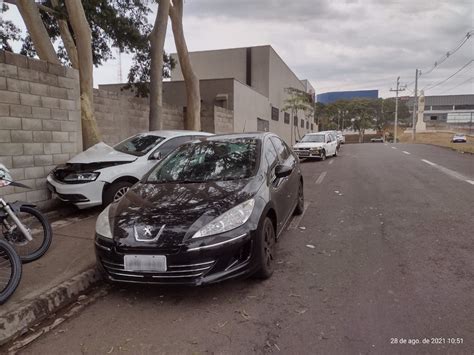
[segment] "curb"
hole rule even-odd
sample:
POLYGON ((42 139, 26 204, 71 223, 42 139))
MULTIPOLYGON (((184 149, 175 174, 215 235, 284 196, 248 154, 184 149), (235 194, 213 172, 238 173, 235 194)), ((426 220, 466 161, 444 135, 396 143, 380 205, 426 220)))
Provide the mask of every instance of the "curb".
POLYGON ((0 346, 27 332, 29 328, 45 319, 62 308, 74 302, 80 294, 86 291, 101 279, 100 273, 94 266, 74 277, 56 286, 42 295, 34 299, 5 315, 0 318, 0 346))

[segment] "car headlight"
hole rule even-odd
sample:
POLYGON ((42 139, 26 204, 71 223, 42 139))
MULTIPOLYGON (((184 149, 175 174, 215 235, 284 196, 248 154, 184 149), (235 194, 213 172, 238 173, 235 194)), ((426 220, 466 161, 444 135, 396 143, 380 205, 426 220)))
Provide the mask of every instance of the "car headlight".
POLYGON ((80 173, 71 173, 67 175, 64 179, 65 182, 88 182, 95 181, 100 174, 99 172, 82 172, 80 173))
POLYGON ((213 235, 226 232, 236 228, 246 223, 250 216, 253 210, 255 203, 255 199, 250 199, 234 207, 213 220, 198 231, 194 234, 192 238, 199 238, 213 235))
POLYGON ((105 238, 112 239, 112 234, 110 226, 109 215, 110 205, 109 205, 100 213, 97 219, 96 224, 96 233, 101 236, 105 238))

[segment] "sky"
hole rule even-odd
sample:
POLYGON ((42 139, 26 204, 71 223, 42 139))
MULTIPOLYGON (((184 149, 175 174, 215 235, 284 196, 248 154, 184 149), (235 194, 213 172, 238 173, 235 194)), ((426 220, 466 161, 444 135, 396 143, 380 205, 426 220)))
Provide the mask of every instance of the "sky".
MULTIPOLYGON (((407 88, 400 95, 413 95, 415 74, 415 69, 421 69, 422 74, 419 80, 419 89, 425 89, 425 95, 460 94, 474 94, 474 35, 455 53, 429 73, 434 64, 459 45, 468 32, 474 30, 474 2, 462 0, 440 1, 436 0, 253 0, 185 0, 184 17, 184 29, 189 51, 264 45, 270 44, 300 79, 308 79, 319 93, 334 91, 369 89, 378 89, 381 97, 395 96, 389 89, 395 89, 398 75, 402 85, 407 84, 407 88), (467 64, 465 68, 448 80, 443 81, 467 64)), ((111 60, 94 72, 95 85, 119 82, 119 69, 118 60, 111 60)), ((23 26, 22 21, 14 5, 4 16, 23 26)), ((131 61, 130 56, 121 55, 122 77, 126 78, 131 61)), ((166 52, 175 52, 172 30, 168 28, 165 48, 166 52)), ((153 24, 154 18, 153 13, 148 20, 153 24)))

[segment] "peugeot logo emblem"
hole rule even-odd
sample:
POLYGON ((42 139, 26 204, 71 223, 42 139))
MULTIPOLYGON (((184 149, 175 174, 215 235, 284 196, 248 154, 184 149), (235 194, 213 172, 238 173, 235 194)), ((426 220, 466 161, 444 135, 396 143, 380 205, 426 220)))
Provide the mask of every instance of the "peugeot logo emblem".
MULTIPOLYGON (((141 238, 138 234, 137 227, 135 226, 133 227, 134 231, 134 236, 136 241, 147 242, 157 242, 160 237, 161 236, 166 225, 164 224, 160 229, 154 238, 151 239, 147 238, 141 238)), ((148 226, 143 228, 144 234, 145 237, 149 236, 150 237, 152 236, 151 227, 148 226)))

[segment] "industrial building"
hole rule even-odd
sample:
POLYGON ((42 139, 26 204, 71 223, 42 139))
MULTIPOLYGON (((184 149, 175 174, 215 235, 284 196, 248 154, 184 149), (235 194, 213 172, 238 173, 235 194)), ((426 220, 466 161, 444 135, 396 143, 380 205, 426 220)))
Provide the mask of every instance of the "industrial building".
MULTIPOLYGON (((233 111, 233 124, 235 132, 264 131, 271 131, 282 137, 288 144, 292 144, 304 134, 317 129, 311 117, 300 110, 292 120, 290 110, 283 110, 288 95, 285 89, 291 87, 301 90, 314 97, 314 88, 308 80, 300 80, 270 45, 193 52, 189 53, 193 69, 200 80, 201 97, 204 104, 219 106, 233 111), (294 131, 292 139, 290 133, 294 131)), ((163 83, 163 102, 178 106, 186 106, 185 86, 179 62, 174 54, 177 65, 171 72, 171 81, 163 83)))
POLYGON ((378 90, 360 90, 358 91, 348 91, 330 92, 322 93, 317 95, 317 102, 325 104, 329 104, 336 101, 341 100, 348 100, 360 98, 369 99, 378 99, 378 90))

